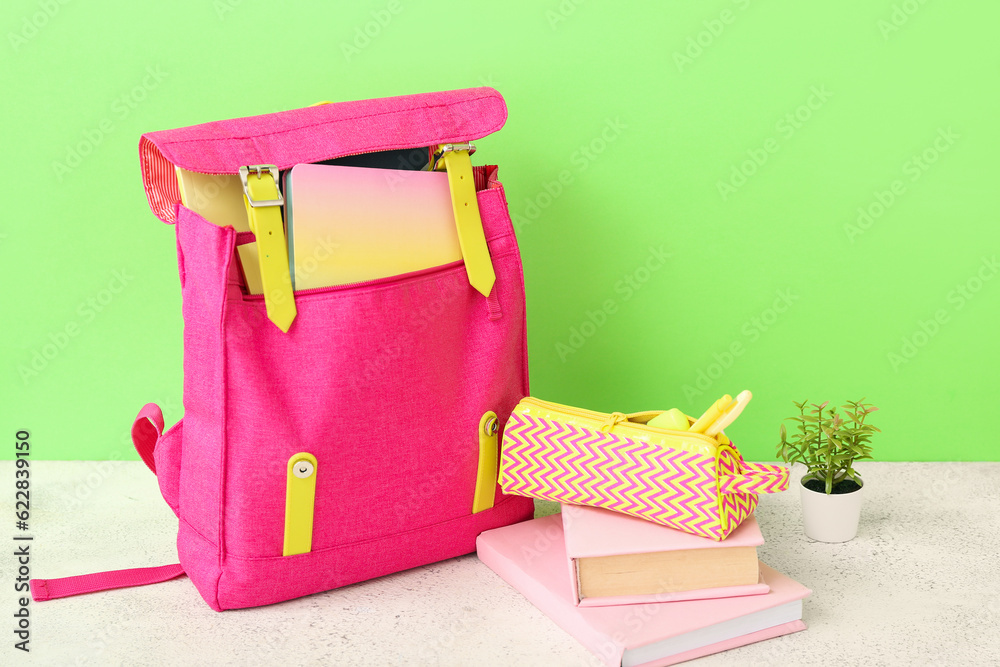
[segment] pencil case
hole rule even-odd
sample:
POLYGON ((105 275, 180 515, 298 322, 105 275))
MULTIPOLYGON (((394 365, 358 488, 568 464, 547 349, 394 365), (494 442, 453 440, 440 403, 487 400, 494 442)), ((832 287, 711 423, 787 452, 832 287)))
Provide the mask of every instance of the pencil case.
POLYGON ((599 507, 631 515, 693 534, 722 541, 753 512, 758 502, 758 494, 779 492, 788 488, 788 470, 780 466, 747 462, 723 432, 713 438, 699 433, 669 430, 646 425, 662 411, 606 414, 526 397, 513 410, 504 429, 500 476, 500 486, 504 493, 564 503, 599 507))

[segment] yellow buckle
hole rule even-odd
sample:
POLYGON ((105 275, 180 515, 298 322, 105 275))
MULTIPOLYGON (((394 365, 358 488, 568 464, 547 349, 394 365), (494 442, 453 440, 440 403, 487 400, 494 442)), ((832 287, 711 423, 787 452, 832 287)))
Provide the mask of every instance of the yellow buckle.
POLYGON ((296 315, 296 309, 289 270, 288 255, 280 207, 285 203, 278 187, 278 171, 275 165, 256 165, 240 167, 239 172, 244 191, 244 199, 251 231, 255 234, 262 287, 268 318, 282 331, 287 333, 296 315), (250 178, 251 171, 255 174, 256 178, 250 178))
POLYGON ((278 187, 278 177, 279 173, 276 165, 252 165, 240 167, 239 172, 243 191, 251 207, 280 206, 284 206, 284 199, 278 187), (277 198, 262 200, 255 200, 253 197, 249 188, 248 177, 252 170, 259 180, 265 170, 270 174, 275 185, 275 190, 277 193, 277 198))
POLYGON ((454 143, 443 144, 439 146, 437 151, 434 152, 433 159, 432 170, 438 171, 444 169, 444 165, 440 163, 446 153, 460 150, 467 151, 470 156, 476 152, 475 146, 470 142, 454 143))

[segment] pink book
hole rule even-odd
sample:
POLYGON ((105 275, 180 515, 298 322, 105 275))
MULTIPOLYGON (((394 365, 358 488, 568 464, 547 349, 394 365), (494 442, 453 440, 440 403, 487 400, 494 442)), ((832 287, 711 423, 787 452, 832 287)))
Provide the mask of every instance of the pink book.
POLYGON ((571 585, 565 573, 566 555, 561 516, 553 515, 483 532, 476 541, 479 558, 538 608, 600 658, 609 667, 661 667, 805 629, 802 619, 802 600, 811 593, 807 588, 761 563, 760 568, 771 589, 763 595, 646 604, 639 607, 629 606, 577 607, 571 585))
POLYGON ((562 519, 570 580, 575 600, 579 606, 601 606, 715 598, 766 594, 770 589, 757 567, 756 548, 765 543, 753 513, 722 542, 690 534, 634 517, 600 508, 563 504, 562 519), (697 550, 713 550, 711 559, 699 558, 697 550), (654 579, 641 573, 641 567, 657 572, 654 579), (608 557, 643 555, 652 556, 624 559, 608 557), (614 575, 604 575, 606 569, 614 570, 614 575), (634 575, 638 566, 640 575, 634 575))

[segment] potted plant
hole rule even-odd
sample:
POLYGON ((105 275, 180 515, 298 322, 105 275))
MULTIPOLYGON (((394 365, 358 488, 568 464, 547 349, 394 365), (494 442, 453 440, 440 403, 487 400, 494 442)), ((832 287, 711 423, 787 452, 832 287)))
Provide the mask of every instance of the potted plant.
POLYGON ((801 480, 801 488, 805 533, 811 539, 832 543, 849 541, 855 537, 859 520, 864 482, 853 466, 856 460, 872 459, 871 438, 881 430, 866 421, 868 415, 878 409, 863 399, 840 406, 845 415, 838 414, 838 407, 828 407, 828 401, 820 404, 795 403, 800 415, 786 419, 796 423, 795 431, 790 436, 784 424, 780 427, 779 455, 787 464, 802 463, 808 468, 801 480))

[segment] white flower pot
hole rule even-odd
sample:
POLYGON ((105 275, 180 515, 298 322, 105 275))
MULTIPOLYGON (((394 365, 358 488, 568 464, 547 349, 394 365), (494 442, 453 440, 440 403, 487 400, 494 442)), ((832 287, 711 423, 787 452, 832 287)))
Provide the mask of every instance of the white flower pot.
POLYGON ((856 537, 861 508, 864 486, 854 492, 843 494, 827 494, 810 490, 800 483, 800 489, 802 501, 805 533, 807 537, 821 542, 836 543, 848 541, 856 537))

